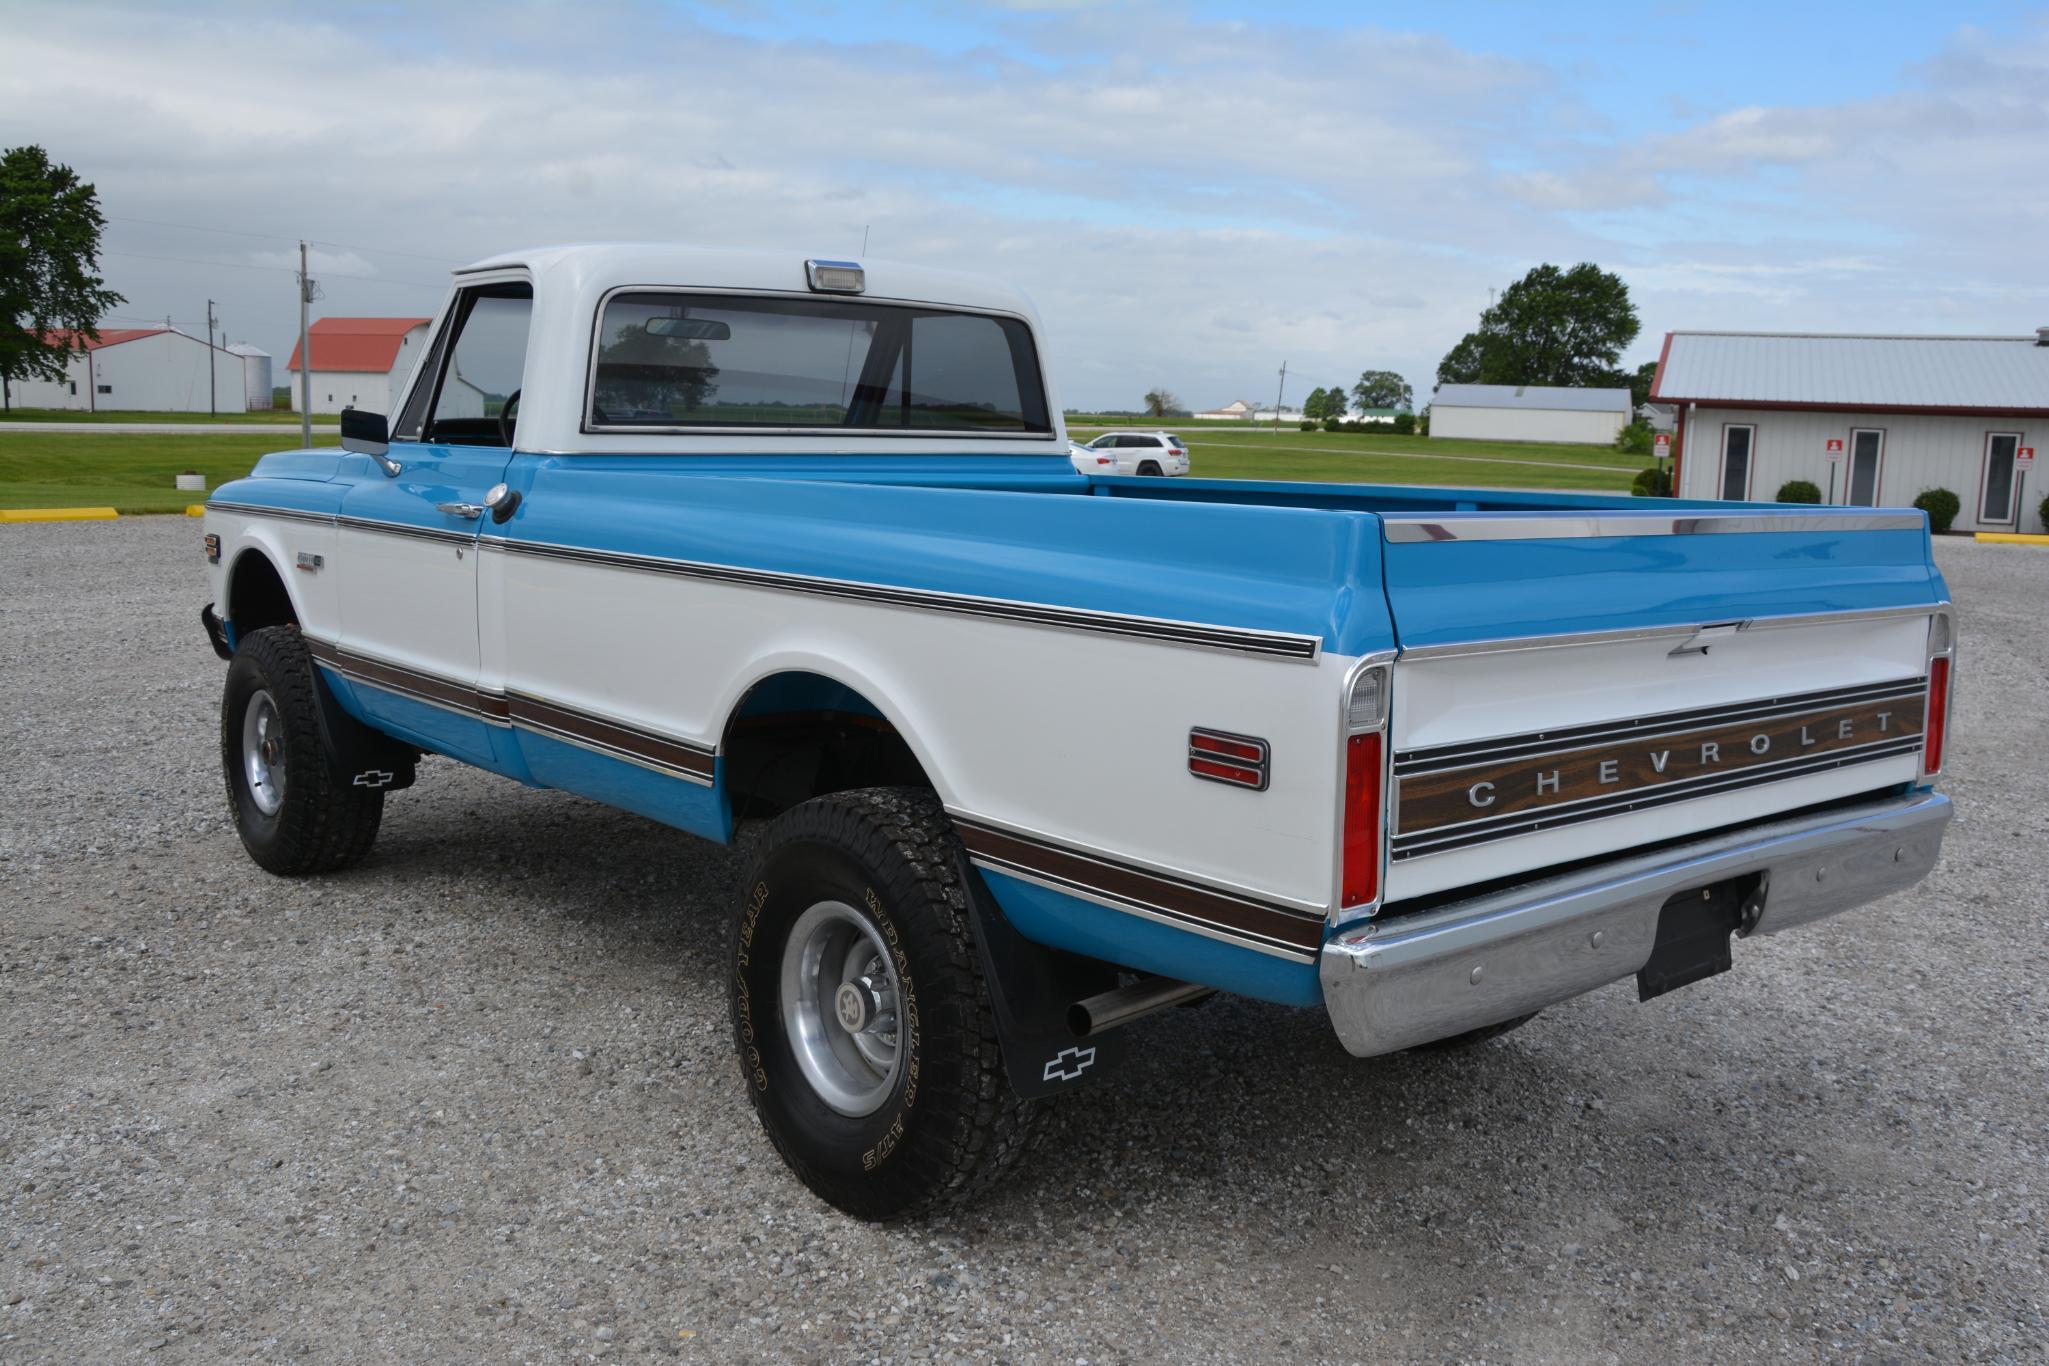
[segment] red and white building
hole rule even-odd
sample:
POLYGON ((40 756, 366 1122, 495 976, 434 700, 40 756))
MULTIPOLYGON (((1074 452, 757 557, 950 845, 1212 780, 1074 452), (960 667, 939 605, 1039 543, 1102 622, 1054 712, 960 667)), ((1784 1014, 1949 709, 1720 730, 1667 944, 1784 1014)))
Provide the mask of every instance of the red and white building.
POLYGON ((1908 336, 1699 332, 1667 333, 1649 401, 1675 412, 1675 494, 1682 498, 1771 501, 1789 480, 1812 481, 1827 500, 1842 505, 1906 507, 1926 489, 1948 489, 1961 501, 1954 529, 2042 532, 2040 509, 2049 479, 2031 469, 2032 451, 2049 444, 2049 327, 2031 336, 1908 336))
POLYGON ((172 328, 101 328, 96 340, 64 329, 48 335, 51 344, 69 349, 64 380, 26 379, 8 384, 10 406, 78 411, 117 410, 124 411, 241 413, 249 404, 246 357, 172 328))
MULTIPOLYGON (((348 407, 389 415, 424 343, 431 319, 420 317, 329 317, 313 322, 308 329, 311 349, 310 406, 313 413, 337 413, 348 407)), ((296 412, 300 402, 301 349, 296 345, 286 367, 290 384, 290 407, 296 412)))

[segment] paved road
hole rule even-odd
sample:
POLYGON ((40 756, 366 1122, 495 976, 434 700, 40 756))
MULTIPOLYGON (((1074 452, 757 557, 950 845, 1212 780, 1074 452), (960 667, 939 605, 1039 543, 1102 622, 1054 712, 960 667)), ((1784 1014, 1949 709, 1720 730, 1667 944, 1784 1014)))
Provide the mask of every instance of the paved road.
MULTIPOLYGON (((249 433, 298 433, 303 429, 298 422, 282 423, 198 423, 5 421, 0 423, 0 434, 12 432, 102 434, 207 435, 249 433)), ((339 431, 339 425, 317 421, 313 425, 313 432, 333 434, 339 431)))
POLYGON ((1469 1054, 1351 1060, 1316 1014, 1232 1001, 1141 1022, 1127 1073, 1058 1107, 1045 1146, 989 1204, 932 1222, 875 1230, 826 1210, 783 1172, 754 1127, 730 1058, 718 946, 736 872, 726 853, 590 804, 436 763, 393 804, 375 856, 328 881, 280 882, 247 863, 224 817, 212 719, 222 670, 199 636, 200 562, 183 518, 0 530, 0 1359, 14 1361, 792 1359, 1620 1361, 2041 1361, 2049 1333, 2049 762, 2049 551, 1941 542, 1965 631, 1951 784, 1961 809, 1946 863, 1922 891, 1806 931, 1739 946, 1737 971, 1641 1007, 1620 983, 1469 1054))

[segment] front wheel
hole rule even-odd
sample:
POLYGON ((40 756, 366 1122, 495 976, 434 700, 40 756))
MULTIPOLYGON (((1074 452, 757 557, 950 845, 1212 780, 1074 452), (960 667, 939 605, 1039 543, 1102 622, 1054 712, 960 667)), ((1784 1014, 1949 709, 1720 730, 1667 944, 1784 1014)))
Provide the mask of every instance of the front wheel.
POLYGON ((319 677, 297 628, 281 626, 256 630, 239 641, 229 667, 222 704, 221 751, 230 807, 244 847, 259 865, 276 874, 297 875, 338 870, 360 859, 373 844, 381 821, 384 791, 357 787, 331 758, 320 724, 319 677))
POLYGON ((794 1174, 823 1199, 855 1217, 882 1221, 965 1200, 991 1185, 1025 1150, 1035 1109, 1012 1092, 1004 1071, 989 994, 971 932, 958 838, 933 794, 915 789, 868 789, 816 798, 781 815, 763 835, 731 938, 730 1010, 745 1084, 763 1128, 794 1174))

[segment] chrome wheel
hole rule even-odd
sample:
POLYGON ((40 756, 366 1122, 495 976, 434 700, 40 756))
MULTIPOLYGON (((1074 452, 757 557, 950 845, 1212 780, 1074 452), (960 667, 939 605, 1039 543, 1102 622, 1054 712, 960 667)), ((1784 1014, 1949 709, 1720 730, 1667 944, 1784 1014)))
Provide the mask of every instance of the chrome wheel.
POLYGON ((807 1082, 830 1108, 849 1117, 865 1116, 877 1110, 892 1092, 902 1061, 898 1027, 898 981, 886 947, 874 926, 846 903, 831 901, 814 904, 797 919, 785 944, 780 975, 782 1017, 795 1059, 807 1082))
POLYGON ((250 797, 264 816, 275 816, 281 808, 286 780, 283 725, 277 706, 268 690, 259 690, 250 697, 244 715, 241 746, 244 775, 250 797))

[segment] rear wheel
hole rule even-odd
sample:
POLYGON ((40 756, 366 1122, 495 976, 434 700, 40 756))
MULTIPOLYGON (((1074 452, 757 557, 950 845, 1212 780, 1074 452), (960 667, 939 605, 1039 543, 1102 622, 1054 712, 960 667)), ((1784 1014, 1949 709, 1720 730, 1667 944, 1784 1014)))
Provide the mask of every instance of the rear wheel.
POLYGON ((749 1097, 769 1138, 794 1173, 821 1198, 858 1218, 888 1219, 966 1200, 995 1182, 1025 1150, 1034 1110, 1011 1090, 1005 1076, 990 998, 969 926, 959 843, 934 795, 914 789, 869 789, 817 798, 779 816, 762 837, 731 940, 730 1012, 749 1097))
POLYGON ((316 669, 295 626, 277 626, 254 631, 239 641, 229 667, 222 704, 221 751, 230 807, 245 848, 257 863, 274 874, 295 875, 338 870, 360 859, 371 847, 380 825, 384 794, 380 789, 358 788, 333 762, 321 730, 316 669))
POLYGON ((1137 472, 1139 476, 1161 476, 1162 472, 1161 467, 1156 461, 1147 460, 1140 463, 1137 472))

